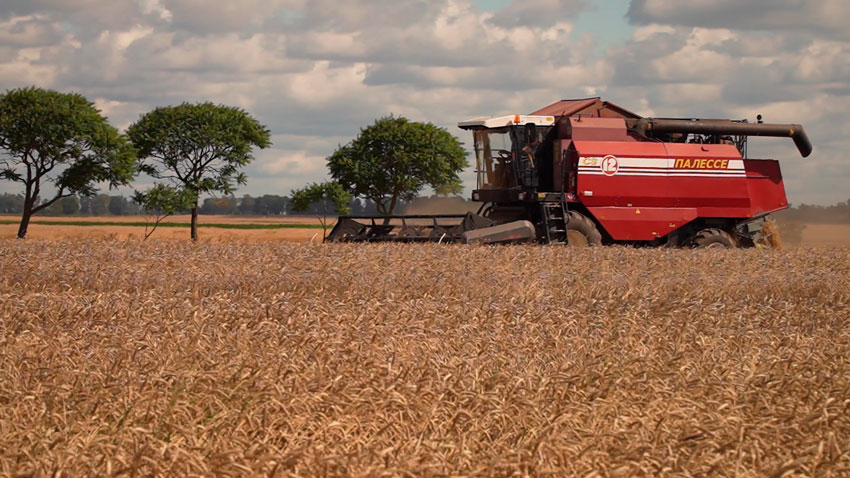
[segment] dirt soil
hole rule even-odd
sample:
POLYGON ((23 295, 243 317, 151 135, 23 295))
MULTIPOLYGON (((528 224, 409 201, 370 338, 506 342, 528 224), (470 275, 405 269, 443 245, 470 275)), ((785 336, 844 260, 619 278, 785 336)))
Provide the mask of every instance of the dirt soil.
MULTIPOLYGON (((38 217, 30 224, 27 237, 36 239, 91 238, 132 239, 142 239, 144 235, 144 226, 135 226, 94 225, 88 226, 61 226, 41 224, 38 222, 61 221, 113 222, 144 222, 146 218, 142 216, 108 216, 106 217, 38 217)), ((317 228, 257 229, 238 229, 208 228, 200 227, 199 232, 200 241, 227 241, 231 240, 250 241, 285 241, 304 242, 322 240, 322 230, 317 228)), ((319 224, 318 219, 313 217, 256 217, 204 215, 199 218, 199 224, 319 224)), ((189 228, 160 227, 154 233, 150 239, 189 239, 189 228)), ((14 238, 18 228, 18 224, 0 225, 0 238, 14 238)), ((168 217, 165 222, 190 224, 190 215, 168 217)), ((16 219, 16 216, 2 216, 3 219, 16 219)))
POLYGON ((850 246, 850 225, 822 224, 806 224, 803 234, 801 247, 845 247, 850 246))

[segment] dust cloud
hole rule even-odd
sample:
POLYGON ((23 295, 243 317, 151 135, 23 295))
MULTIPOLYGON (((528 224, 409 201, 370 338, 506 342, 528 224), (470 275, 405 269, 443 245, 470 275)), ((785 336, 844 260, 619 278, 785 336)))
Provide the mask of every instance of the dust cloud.
POLYGON ((468 212, 477 212, 482 203, 465 200, 464 198, 457 196, 444 197, 440 196, 433 196, 425 198, 418 198, 410 202, 403 211, 403 214, 409 215, 430 214, 465 214, 468 212))

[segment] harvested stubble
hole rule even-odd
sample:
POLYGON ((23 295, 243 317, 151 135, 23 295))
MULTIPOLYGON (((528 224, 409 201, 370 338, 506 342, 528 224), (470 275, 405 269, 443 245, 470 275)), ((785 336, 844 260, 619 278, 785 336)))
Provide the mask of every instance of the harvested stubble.
POLYGON ((77 242, 0 241, 0 473, 46 476, 62 471, 63 475, 346 476, 546 475, 561 476, 848 476, 850 467, 850 255, 847 250, 789 251, 702 251, 611 248, 572 250, 555 247, 481 247, 422 245, 343 245, 146 243, 92 240, 77 242))

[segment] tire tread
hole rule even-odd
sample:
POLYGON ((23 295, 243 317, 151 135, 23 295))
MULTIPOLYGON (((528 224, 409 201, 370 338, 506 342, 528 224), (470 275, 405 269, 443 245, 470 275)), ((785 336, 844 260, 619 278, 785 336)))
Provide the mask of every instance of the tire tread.
POLYGON ((728 248, 736 248, 736 243, 732 236, 727 232, 718 228, 707 228, 696 233, 691 242, 693 248, 705 248, 712 244, 721 244, 728 248))
POLYGON ((602 246, 602 236, 595 224, 591 219, 584 215, 575 211, 569 211, 569 221, 567 225, 567 231, 577 231, 583 234, 587 238, 589 246, 602 246))

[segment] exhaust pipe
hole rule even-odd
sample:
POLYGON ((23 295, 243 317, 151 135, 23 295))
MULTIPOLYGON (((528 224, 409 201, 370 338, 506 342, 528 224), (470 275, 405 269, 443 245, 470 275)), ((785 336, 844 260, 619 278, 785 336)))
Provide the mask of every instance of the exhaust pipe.
POLYGON ((786 137, 791 137, 803 158, 811 154, 813 147, 802 125, 798 124, 772 124, 736 122, 729 120, 707 119, 688 120, 684 119, 664 119, 643 118, 629 121, 631 129, 645 137, 653 133, 677 133, 723 135, 786 137))

